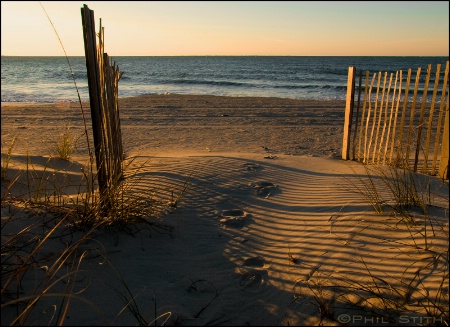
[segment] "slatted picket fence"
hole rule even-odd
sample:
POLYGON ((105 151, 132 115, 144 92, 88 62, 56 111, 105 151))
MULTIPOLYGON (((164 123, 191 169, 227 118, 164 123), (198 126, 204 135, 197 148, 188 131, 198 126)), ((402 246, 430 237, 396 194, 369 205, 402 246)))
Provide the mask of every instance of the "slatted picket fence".
POLYGON ((364 75, 359 71, 359 82, 355 88, 356 67, 349 67, 342 153, 342 160, 356 160, 366 164, 380 164, 397 166, 418 172, 439 176, 448 180, 449 100, 448 84, 449 64, 447 60, 443 73, 439 63, 434 70, 430 63, 424 75, 420 67, 416 70, 414 84, 412 84, 413 73, 411 67, 405 73, 401 70, 394 73, 380 72, 371 73, 367 70, 364 75))

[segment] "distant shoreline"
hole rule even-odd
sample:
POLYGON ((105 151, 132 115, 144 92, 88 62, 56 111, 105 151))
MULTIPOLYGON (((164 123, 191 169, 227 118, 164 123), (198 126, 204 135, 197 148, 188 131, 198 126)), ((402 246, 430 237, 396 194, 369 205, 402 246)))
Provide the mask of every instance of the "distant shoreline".
MULTIPOLYGON (((186 151, 219 152, 237 150, 247 152, 259 152, 263 145, 276 153, 333 157, 340 157, 345 101, 335 100, 303 100, 269 97, 236 97, 226 96, 166 94, 119 98, 120 117, 125 147, 131 153, 138 153, 145 149, 149 151, 186 151)), ((35 148, 50 154, 52 146, 68 124, 74 135, 82 135, 84 128, 79 103, 68 103, 34 104, 1 104, 2 112, 2 142, 9 142, 12 136, 17 136, 17 149, 35 148)), ((89 103, 82 102, 85 117, 89 124, 90 118, 89 103)), ((78 146, 79 155, 85 155, 85 145, 81 142, 78 146)), ((85 138, 79 138, 80 142, 85 138)))
MULTIPOLYGON (((394 56, 358 55, 353 56, 335 55, 272 55, 113 55, 112 53, 111 58, 122 57, 325 57, 344 58, 348 57, 363 58, 369 57, 384 58, 448 58, 450 55, 433 55, 421 56, 407 55, 399 56, 401 55, 394 56)), ((17 55, 1 55, 1 57, 35 57, 40 58, 45 57, 67 57, 62 55, 44 56, 17 55)), ((84 55, 69 55, 68 57, 84 57, 84 55)))
MULTIPOLYGON (((297 99, 332 100, 345 100, 349 67, 355 67, 358 72, 394 72, 422 67, 423 72, 429 64, 435 66, 445 64, 446 57, 385 57, 355 56, 116 56, 112 56, 114 62, 119 66, 119 70, 124 73, 119 83, 119 97, 139 96, 153 94, 199 94, 225 96, 238 96, 275 97, 297 99)), ((49 103, 71 101, 78 101, 77 91, 83 101, 88 101, 89 95, 85 60, 83 56, 19 57, 2 57, 2 89, 1 100, 7 102, 49 103), (35 67, 31 72, 28 67, 35 67), (76 90, 73 83, 78 84, 76 90)), ((419 85, 419 96, 422 91, 425 77, 423 73, 419 85)), ((430 79, 430 83, 434 83, 434 74, 430 79)))

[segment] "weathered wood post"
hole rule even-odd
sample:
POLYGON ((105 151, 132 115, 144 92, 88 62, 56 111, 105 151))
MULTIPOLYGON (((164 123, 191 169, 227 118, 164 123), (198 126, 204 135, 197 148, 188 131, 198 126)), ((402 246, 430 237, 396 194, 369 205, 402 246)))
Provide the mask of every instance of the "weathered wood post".
POLYGON ((81 10, 88 82, 92 122, 97 171, 100 195, 100 204, 103 210, 107 210, 111 207, 114 195, 114 191, 119 184, 122 176, 122 166, 123 154, 118 107, 118 83, 122 75, 115 63, 110 66, 110 59, 104 51, 104 30, 100 19, 99 43, 97 47, 94 17, 94 12, 85 5, 81 10))
POLYGON ((343 160, 349 160, 351 126, 353 110, 354 100, 355 75, 356 68, 354 67, 349 67, 348 74, 347 91, 346 100, 345 115, 343 136, 342 157, 343 160))
POLYGON ((94 144, 94 149, 96 160, 101 205, 103 207, 108 206, 106 194, 108 193, 107 174, 107 169, 105 159, 105 150, 102 139, 102 115, 101 86, 99 83, 100 79, 99 77, 100 73, 96 54, 97 50, 94 15, 94 12, 85 5, 81 9, 83 32, 88 83, 91 113, 94 144))

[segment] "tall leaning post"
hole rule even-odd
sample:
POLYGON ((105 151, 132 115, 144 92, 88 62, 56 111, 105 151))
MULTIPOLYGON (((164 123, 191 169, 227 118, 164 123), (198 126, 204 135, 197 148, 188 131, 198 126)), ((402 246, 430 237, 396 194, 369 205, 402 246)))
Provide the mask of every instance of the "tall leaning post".
POLYGON ((85 54, 90 102, 94 144, 94 150, 96 158, 96 165, 97 169, 100 194, 100 199, 103 209, 108 205, 107 200, 108 189, 107 178, 107 170, 105 159, 105 149, 103 144, 102 127, 102 104, 100 94, 99 67, 96 54, 97 50, 94 15, 94 12, 84 5, 81 9, 85 54))
POLYGON ((347 92, 346 99, 345 115, 344 124, 343 138, 342 155, 342 160, 349 160, 350 141, 351 127, 353 111, 354 101, 355 84, 355 80, 356 68, 351 66, 350 65, 348 72, 347 92))

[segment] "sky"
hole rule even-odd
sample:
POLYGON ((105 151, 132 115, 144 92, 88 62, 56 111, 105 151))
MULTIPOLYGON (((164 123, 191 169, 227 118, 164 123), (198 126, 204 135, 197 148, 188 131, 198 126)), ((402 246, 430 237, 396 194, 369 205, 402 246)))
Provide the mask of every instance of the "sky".
POLYGON ((81 9, 85 3, 94 13, 97 31, 100 18, 105 29, 105 51, 111 56, 213 56, 217 55, 346 56, 449 56, 449 1, 226 1, 35 1, 1 1, 1 55, 28 56, 84 56, 84 46, 82 32, 81 9))

